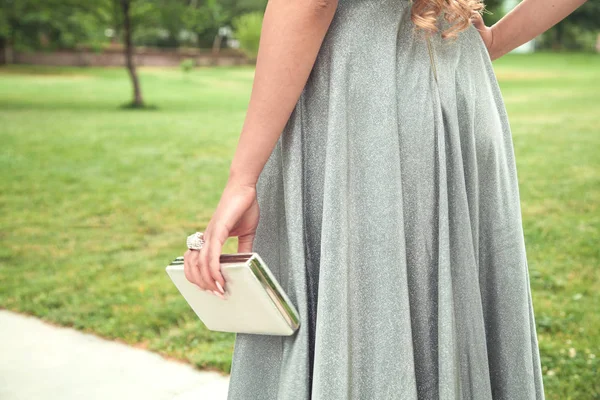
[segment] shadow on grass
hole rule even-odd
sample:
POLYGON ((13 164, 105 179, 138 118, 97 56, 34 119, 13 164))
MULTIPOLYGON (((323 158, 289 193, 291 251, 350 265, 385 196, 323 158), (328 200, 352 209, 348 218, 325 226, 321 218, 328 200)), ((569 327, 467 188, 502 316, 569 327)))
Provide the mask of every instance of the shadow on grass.
POLYGON ((150 104, 146 104, 140 105, 133 102, 129 102, 119 106, 120 109, 127 110, 152 111, 157 110, 160 108, 155 105, 150 104))

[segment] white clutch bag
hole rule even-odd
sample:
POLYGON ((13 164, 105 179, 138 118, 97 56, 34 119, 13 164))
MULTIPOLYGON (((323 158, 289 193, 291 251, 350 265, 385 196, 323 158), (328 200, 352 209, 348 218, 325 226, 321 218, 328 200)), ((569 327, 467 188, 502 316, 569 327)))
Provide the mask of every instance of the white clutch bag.
POLYGON ((205 325, 209 329, 214 331, 289 336, 293 334, 298 328, 300 323, 298 312, 267 266, 257 253, 247 253, 223 254, 220 257, 221 271, 226 283, 226 299, 222 299, 201 289, 188 281, 184 274, 184 261, 183 256, 178 257, 166 267, 166 271, 175 285, 192 309, 205 325))

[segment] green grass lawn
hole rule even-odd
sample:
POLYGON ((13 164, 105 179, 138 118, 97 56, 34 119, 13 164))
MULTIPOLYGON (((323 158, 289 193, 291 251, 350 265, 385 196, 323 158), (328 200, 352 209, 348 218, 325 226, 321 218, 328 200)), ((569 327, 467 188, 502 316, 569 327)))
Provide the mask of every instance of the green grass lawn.
MULTIPOLYGON (((117 107, 129 100, 130 88, 125 70, 23 67, 0 67, 0 224, 0 306, 156 351, 164 355, 188 361, 199 367, 229 372, 234 335, 207 331, 172 285, 163 268, 185 250, 185 236, 204 229, 221 195, 246 110, 253 76, 252 67, 202 68, 185 75, 178 69, 141 69, 144 96, 157 111, 122 110, 117 107)), ((533 56, 510 55, 494 62, 511 122, 517 162, 527 249, 547 399, 599 399, 600 291, 600 56, 538 54, 533 56)), ((227 242, 224 252, 237 251, 234 237, 227 242)))

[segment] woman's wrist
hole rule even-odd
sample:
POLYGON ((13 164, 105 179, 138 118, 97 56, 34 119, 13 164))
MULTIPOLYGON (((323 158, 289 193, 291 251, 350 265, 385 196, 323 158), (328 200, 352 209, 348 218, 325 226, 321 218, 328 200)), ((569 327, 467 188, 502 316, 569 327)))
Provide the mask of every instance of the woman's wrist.
POLYGON ((490 27, 490 34, 491 38, 490 43, 488 50, 490 57, 492 61, 502 56, 503 55, 499 47, 499 42, 498 38, 499 36, 498 32, 498 28, 496 24, 495 24, 490 27))
POLYGON ((506 28, 506 24, 500 24, 496 23, 490 27, 490 33, 491 39, 488 51, 491 59, 493 61, 503 56, 515 48, 510 48, 509 43, 511 41, 511 37, 507 38, 504 31, 506 28))
POLYGON ((255 188, 258 180, 258 176, 250 172, 246 169, 242 169, 231 167, 229 173, 228 184, 235 184, 235 185, 251 187, 255 188))

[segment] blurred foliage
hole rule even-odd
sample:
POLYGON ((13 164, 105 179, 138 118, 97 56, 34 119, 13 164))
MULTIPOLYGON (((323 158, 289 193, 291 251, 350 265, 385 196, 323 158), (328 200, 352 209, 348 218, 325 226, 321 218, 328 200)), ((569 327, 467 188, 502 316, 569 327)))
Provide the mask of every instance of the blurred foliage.
MULTIPOLYGON (((196 46, 202 48, 211 48, 220 27, 231 25, 234 19, 239 16, 251 12, 264 12, 267 0, 177 0, 162 0, 155 3, 158 21, 155 25, 145 24, 137 27, 137 31, 134 40, 136 44, 141 45, 163 47, 196 46)), ((221 44, 226 45, 226 37, 221 44)))
POLYGON ((0 41, 19 50, 30 48, 71 48, 83 42, 89 45, 96 45, 105 40, 103 22, 108 16, 108 10, 94 2, 90 0, 3 0, 0 4, 0 41))
MULTIPOLYGON (((221 0, 214 2, 219 4, 218 5, 220 12, 220 20, 215 19, 215 26, 221 26, 232 25, 232 21, 239 16, 251 12, 259 12, 263 13, 267 3, 267 0, 221 0)), ((199 26, 195 30, 198 34, 198 43, 199 47, 211 47, 213 42, 216 31, 216 28, 208 29, 200 29, 203 27, 199 26)), ((226 44, 225 40, 222 44, 226 44)))
POLYGON ((560 24, 541 35, 536 41, 536 47, 543 50, 566 51, 595 51, 596 42, 600 33, 586 30, 575 24, 570 24, 560 25, 560 24))
POLYGON ((563 20, 542 35, 538 43, 538 48, 557 50, 593 50, 598 36, 600 33, 600 1, 588 1, 563 20))
POLYGON ((257 57, 263 17, 263 13, 259 12, 252 12, 240 16, 234 19, 232 23, 234 28, 235 35, 240 44, 240 48, 253 60, 257 57))
MULTIPOLYGON (((600 34, 600 1, 587 1, 566 18, 541 35, 536 40, 536 48, 540 49, 563 50, 588 50, 593 51, 596 44, 598 34, 600 34)), ((485 2, 487 12, 482 15, 487 26, 491 26, 497 22, 509 11, 504 8, 501 0, 489 0, 485 2)))
POLYGON ((497 22, 503 15, 501 4, 502 5, 501 0, 484 0, 485 8, 483 15, 482 15, 487 26, 490 26, 497 22))
MULTIPOLYGON (((3 0, 0 4, 0 46, 9 45, 18 50, 37 49, 73 48, 77 46, 89 46, 98 47, 109 42, 122 40, 122 18, 118 0, 3 0)), ((211 47, 220 27, 228 25, 238 16, 249 12, 264 11, 267 0, 130 0, 134 44, 141 45, 163 47, 196 46, 205 48, 211 47)))
POLYGON ((194 59, 189 58, 185 58, 180 64, 180 66, 181 70, 185 73, 189 73, 195 66, 195 62, 194 59))
POLYGON ((155 23, 151 24, 142 22, 135 25, 134 44, 158 47, 196 46, 200 37, 209 36, 208 45, 202 47, 209 47, 220 26, 225 22, 224 12, 216 0, 207 0, 203 2, 195 1, 169 0, 159 0, 154 2, 153 7, 155 23))
MULTIPOLYGON (((1 0, 0 5, 0 48, 9 45, 18 50, 35 49, 73 48, 77 46, 87 46, 99 49, 110 42, 122 42, 122 17, 117 0, 1 0)), ((134 44, 140 46, 167 47, 192 47, 211 48, 220 27, 231 26, 238 20, 237 35, 242 45, 247 47, 249 54, 253 52, 251 43, 257 39, 245 39, 255 35, 251 31, 256 31, 257 13, 263 14, 267 0, 130 0, 134 44), (255 16, 240 18, 248 13, 255 16)), ((600 1, 588 1, 573 13, 539 38, 537 47, 556 49, 593 49, 600 26, 600 1)), ((487 0, 484 19, 488 27, 497 22, 505 13, 501 0, 487 0)), ((226 47, 228 38, 223 38, 221 45, 226 47)))

